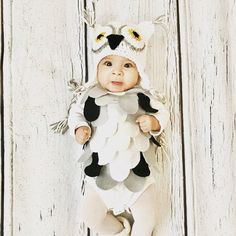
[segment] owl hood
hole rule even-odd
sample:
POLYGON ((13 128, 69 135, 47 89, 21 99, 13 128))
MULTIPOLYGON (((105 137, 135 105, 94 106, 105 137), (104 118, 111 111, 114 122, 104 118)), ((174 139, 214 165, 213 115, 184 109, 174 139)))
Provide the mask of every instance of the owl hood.
POLYGON ((92 46, 92 50, 94 63, 94 76, 96 76, 97 71, 97 67, 100 61, 105 57, 111 55, 115 55, 125 57, 131 60, 136 64, 140 77, 141 77, 140 84, 142 87, 148 89, 149 87, 149 79, 145 72, 146 59, 146 55, 148 47, 148 41, 152 35, 154 31, 154 25, 151 21, 147 21, 137 24, 139 25, 131 24, 122 24, 117 22, 113 22, 104 26, 96 25, 93 30, 92 46))

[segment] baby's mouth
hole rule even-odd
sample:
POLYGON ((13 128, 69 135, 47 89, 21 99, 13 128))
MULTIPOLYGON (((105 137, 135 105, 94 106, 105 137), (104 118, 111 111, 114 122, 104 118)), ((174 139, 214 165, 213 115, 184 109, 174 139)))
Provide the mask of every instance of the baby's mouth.
POLYGON ((120 86, 124 83, 123 82, 117 81, 112 81, 111 83, 113 84, 111 85, 120 86))

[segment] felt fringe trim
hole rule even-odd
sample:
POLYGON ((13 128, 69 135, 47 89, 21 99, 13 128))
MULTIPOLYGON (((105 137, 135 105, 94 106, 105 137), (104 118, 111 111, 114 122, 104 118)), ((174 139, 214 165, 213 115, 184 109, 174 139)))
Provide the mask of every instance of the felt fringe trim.
POLYGON ((67 116, 62 120, 54 123, 50 125, 50 126, 54 133, 62 134, 62 135, 66 133, 68 130, 69 129, 68 124, 68 120, 69 112, 72 106, 76 101, 79 94, 80 95, 85 89, 85 87, 80 84, 82 83, 79 83, 73 79, 67 83, 70 92, 71 91, 73 93, 73 97, 72 98, 67 111, 67 116))
POLYGON ((50 125, 51 129, 55 132, 54 133, 65 134, 69 128, 68 125, 68 117, 64 118, 66 119, 57 122, 50 125))
POLYGON ((158 101, 164 104, 166 104, 167 103, 167 99, 165 95, 157 90, 153 88, 152 87, 149 91, 158 101))
POLYGON ((167 36, 169 35, 169 31, 167 22, 169 19, 168 15, 166 16, 167 15, 162 15, 156 18, 152 21, 153 24, 161 26, 164 30, 167 36))
POLYGON ((158 157, 158 161, 161 161, 161 163, 164 159, 169 161, 169 156, 168 152, 169 153, 167 141, 166 142, 167 138, 166 140, 166 134, 164 130, 157 138, 158 143, 162 146, 160 146, 161 151, 161 155, 162 156, 158 157))
POLYGON ((92 3, 92 7, 91 11, 90 9, 85 9, 84 8, 83 13, 81 17, 85 24, 87 24, 89 27, 94 28, 95 28, 96 22, 96 17, 95 4, 99 1, 97 0, 93 0, 92 3))
POLYGON ((168 147, 166 135, 165 131, 164 131, 156 138, 157 142, 159 142, 161 146, 156 149, 156 161, 157 161, 156 165, 151 167, 151 168, 153 171, 154 177, 157 183, 159 179, 159 173, 163 173, 164 169, 164 164, 167 160, 168 163, 170 160, 169 148, 168 147))

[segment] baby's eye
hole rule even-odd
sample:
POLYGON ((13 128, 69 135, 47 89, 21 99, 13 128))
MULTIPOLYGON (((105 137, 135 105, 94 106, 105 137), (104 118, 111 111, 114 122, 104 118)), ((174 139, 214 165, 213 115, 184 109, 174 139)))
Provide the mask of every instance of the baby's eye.
POLYGON ((110 61, 106 61, 105 60, 104 65, 108 66, 112 66, 112 63, 110 61))
POLYGON ((133 67, 132 63, 126 63, 125 62, 124 67, 129 68, 133 67))

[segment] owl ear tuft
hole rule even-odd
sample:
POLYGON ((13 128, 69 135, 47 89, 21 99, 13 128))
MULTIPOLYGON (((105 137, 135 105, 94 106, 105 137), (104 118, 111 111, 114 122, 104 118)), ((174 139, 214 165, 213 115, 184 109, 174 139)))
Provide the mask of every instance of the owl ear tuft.
POLYGON ((94 30, 98 30, 97 29, 102 27, 102 25, 96 23, 94 27, 94 30))
POLYGON ((139 22, 138 27, 142 33, 142 36, 146 39, 144 40, 148 41, 154 32, 154 25, 152 21, 145 21, 140 23, 139 22))

